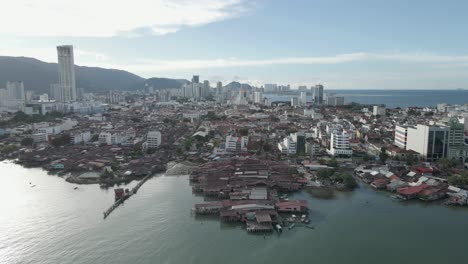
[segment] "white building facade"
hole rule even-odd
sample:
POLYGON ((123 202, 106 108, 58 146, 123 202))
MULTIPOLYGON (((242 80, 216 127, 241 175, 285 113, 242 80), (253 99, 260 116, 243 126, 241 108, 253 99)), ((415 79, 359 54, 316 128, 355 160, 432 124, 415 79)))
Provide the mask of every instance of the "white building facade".
POLYGON ((394 144, 398 147, 402 149, 406 149, 407 147, 407 146, 408 126, 396 125, 395 129, 395 133, 394 144))
POLYGON ((74 57, 73 46, 69 45, 59 46, 57 48, 58 57, 59 77, 59 81, 60 93, 61 101, 66 102, 72 102, 77 100, 77 96, 75 76, 74 61, 74 57))
POLYGON ((439 159, 447 156, 447 144, 449 131, 449 127, 430 125, 432 126, 419 124, 415 127, 408 127, 407 140, 407 149, 412 150, 418 153, 422 156, 428 161, 435 161, 439 159))
POLYGON ((329 153, 334 156, 352 156, 353 152, 350 145, 350 136, 347 132, 333 131, 331 134, 329 153))
POLYGON ((146 138, 145 147, 148 149, 153 149, 158 148, 161 144, 162 137, 160 131, 149 131, 147 134, 146 138))

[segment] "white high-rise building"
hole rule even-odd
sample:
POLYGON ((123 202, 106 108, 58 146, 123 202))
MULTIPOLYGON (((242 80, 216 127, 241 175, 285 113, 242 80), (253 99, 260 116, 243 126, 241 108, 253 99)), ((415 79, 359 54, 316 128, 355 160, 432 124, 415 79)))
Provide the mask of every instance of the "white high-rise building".
POLYGON ((248 136, 236 137, 228 135, 226 138, 225 145, 225 150, 228 151, 236 151, 238 152, 247 150, 247 146, 249 141, 249 137, 248 136))
POLYGON ((159 146, 161 143, 161 135, 160 131, 150 131, 147 133, 146 144, 146 148, 149 149, 153 149, 159 147, 159 146))
POLYGON ((61 88, 59 84, 51 84, 50 87, 50 92, 51 98, 57 101, 63 101, 62 98, 62 92, 61 88))
POLYGON ((6 106, 8 101, 9 101, 8 91, 6 89, 2 88, 1 90, 0 88, 0 106, 6 106))
POLYGON ((306 105, 307 103, 307 92, 305 91, 301 91, 300 96, 300 102, 302 105, 306 105))
POLYGON ((26 97, 25 94, 24 85, 22 81, 8 81, 6 84, 6 88, 8 92, 8 95, 10 100, 21 101, 25 101, 26 97))
POLYGON ((465 163, 468 157, 468 145, 465 144, 464 131, 464 124, 459 122, 458 118, 452 117, 447 123, 450 129, 448 134, 447 141, 447 158, 452 159, 456 159, 462 161, 462 163, 465 163))
POLYGON ((406 149, 407 145, 408 127, 409 126, 406 126, 396 125, 395 129, 395 133, 394 144, 400 148, 405 149, 406 149))
POLYGON ((373 105, 373 115, 375 116, 379 115, 380 116, 385 116, 386 114, 386 108, 383 106, 379 106, 375 105, 374 107, 373 105))
POLYGON ((255 92, 254 93, 254 103, 259 104, 263 104, 263 92, 257 91, 255 92))
POLYGON ((298 97, 291 97, 291 106, 294 107, 299 106, 299 102, 300 102, 298 97))
POLYGON ((192 83, 192 86, 193 92, 192 92, 194 97, 198 99, 202 98, 203 94, 203 84, 199 83, 192 83))
POLYGON ((76 85, 75 76, 74 61, 73 46, 69 45, 59 46, 57 48, 58 57, 59 75, 59 84, 61 91, 61 101, 66 102, 71 102, 76 101, 77 97, 76 85))
POLYGON ((340 96, 328 96, 326 102, 327 100, 327 105, 332 106, 339 106, 344 105, 344 97, 340 96))
POLYGON ((350 136, 347 132, 333 131, 331 134, 329 153, 334 156, 350 156, 353 154, 353 150, 351 149, 350 142, 350 136))
POLYGON ((278 143, 278 149, 284 154, 296 154, 297 152, 297 143, 292 136, 288 136, 283 139, 283 142, 278 143))
POLYGON ((205 98, 210 94, 210 82, 208 80, 204 80, 203 84, 202 97, 205 98))
POLYGON ((184 92, 184 97, 187 98, 192 98, 193 96, 193 87, 192 83, 186 83, 188 84, 184 84, 183 88, 184 92))
POLYGON ((223 86, 221 81, 218 81, 216 85, 216 92, 218 95, 222 93, 222 90, 223 86))
POLYGON ((439 159, 447 156, 447 145, 449 132, 450 128, 445 126, 423 125, 418 124, 416 127, 408 127, 407 138, 407 149, 412 150, 418 153, 429 161, 435 161, 439 159))

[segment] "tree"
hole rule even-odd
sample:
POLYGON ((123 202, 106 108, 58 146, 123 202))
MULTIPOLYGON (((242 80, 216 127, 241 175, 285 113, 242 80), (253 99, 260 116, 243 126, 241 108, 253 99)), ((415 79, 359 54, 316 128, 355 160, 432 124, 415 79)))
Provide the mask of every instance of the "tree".
POLYGON ((362 160, 366 162, 370 160, 370 156, 366 153, 365 153, 362 158, 364 159, 362 160))
POLYGON ((448 177, 448 181, 451 185, 463 187, 468 186, 468 172, 464 172, 463 174, 459 175, 453 175, 448 177))
POLYGON ((98 141, 99 137, 99 135, 98 134, 94 134, 94 136, 93 134, 90 140, 91 142, 95 142, 98 141))
POLYGON ((196 144, 196 148, 199 149, 203 147, 203 142, 197 141, 196 144))
POLYGON ((409 115, 415 116, 419 116, 422 114, 418 111, 413 109, 411 109, 407 111, 408 116, 409 115))
POLYGON ((71 136, 68 134, 62 134, 52 139, 51 144, 56 147, 61 146, 63 146, 69 144, 71 140, 71 136))
POLYGON ((291 176, 297 174, 298 174, 298 172, 297 168, 293 167, 289 167, 291 168, 288 168, 288 174, 291 176))
POLYGON ((327 166, 334 167, 334 168, 338 167, 339 163, 338 165, 338 162, 334 156, 330 161, 327 162, 327 166))
POLYGON ((177 148, 176 153, 178 156, 181 156, 182 154, 183 153, 181 148, 177 148))
POLYGON ((205 99, 208 101, 215 101, 214 97, 211 93, 210 95, 208 95, 205 99))
POLYGON ((105 179, 111 179, 115 177, 113 176, 115 176, 113 172, 106 169, 101 173, 100 178, 105 179))
POLYGON ((355 180, 350 174, 344 173, 339 173, 341 174, 337 175, 340 179, 343 184, 348 188, 353 189, 357 187, 358 186, 356 181, 355 180))
POLYGON ((443 158, 438 161, 438 166, 439 164, 440 168, 446 171, 450 171, 453 168, 457 166, 457 161, 455 159, 451 159, 443 158))
POLYGON ((411 154, 407 154, 405 158, 407 166, 408 165, 413 165, 416 160, 417 160, 415 156, 416 155, 411 154))
POLYGON ((34 141, 32 138, 23 138, 21 141, 21 145, 24 146, 29 146, 33 145, 34 141))
POLYGON ((239 130, 239 134, 242 136, 248 136, 249 131, 248 130, 247 128, 240 128, 239 130))
POLYGON ((322 180, 329 179, 332 177, 335 172, 335 170, 333 169, 321 169, 317 171, 317 178, 322 180))
POLYGON ((382 163, 385 163, 388 158, 388 156, 389 156, 387 152, 386 147, 381 147, 381 150, 379 154, 379 158, 382 163))
POLYGON ((0 147, 0 153, 4 154, 8 154, 17 150, 17 146, 12 144, 7 145, 1 146, 0 147))
POLYGON ((188 151, 191 149, 193 142, 191 137, 187 137, 189 138, 185 139, 184 144, 185 150, 188 151))

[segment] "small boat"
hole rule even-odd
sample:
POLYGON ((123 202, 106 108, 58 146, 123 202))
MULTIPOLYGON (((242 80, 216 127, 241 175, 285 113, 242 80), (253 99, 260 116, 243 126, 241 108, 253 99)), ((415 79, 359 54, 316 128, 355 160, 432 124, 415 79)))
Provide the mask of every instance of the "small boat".
POLYGON ((315 227, 306 225, 305 227, 309 229, 315 229, 315 227))
POLYGON ((37 185, 32 185, 31 188, 35 187, 37 185))
POLYGON ((394 200, 398 201, 402 201, 406 200, 406 198, 402 196, 398 195, 393 195, 390 197, 394 200))
POLYGON ((294 222, 293 224, 292 224, 287 228, 290 230, 294 228, 295 226, 294 222))
POLYGON ((275 226, 278 232, 278 233, 282 233, 282 228, 280 224, 276 224, 276 226, 275 226))
POLYGON ((78 188, 79 187, 74 187, 74 190, 77 190, 78 188))
POLYGON ((310 223, 310 219, 305 219, 304 223, 309 224, 310 223))

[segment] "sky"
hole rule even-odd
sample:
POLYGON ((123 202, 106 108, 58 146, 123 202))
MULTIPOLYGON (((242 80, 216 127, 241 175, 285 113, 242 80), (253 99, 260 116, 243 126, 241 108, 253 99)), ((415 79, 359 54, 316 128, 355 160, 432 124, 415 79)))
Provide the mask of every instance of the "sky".
POLYGON ((330 89, 449 89, 468 88, 468 1, 460 0, 287 0, 78 0, 0 0, 3 11, 0 16, 0 55, 32 57, 49 62, 57 62, 56 45, 72 44, 75 48, 75 64, 126 70, 144 77, 162 77, 190 79, 193 74, 214 82, 219 80, 224 82, 237 81, 258 85, 268 83, 289 84, 293 87, 321 83, 330 89))

